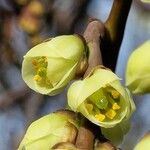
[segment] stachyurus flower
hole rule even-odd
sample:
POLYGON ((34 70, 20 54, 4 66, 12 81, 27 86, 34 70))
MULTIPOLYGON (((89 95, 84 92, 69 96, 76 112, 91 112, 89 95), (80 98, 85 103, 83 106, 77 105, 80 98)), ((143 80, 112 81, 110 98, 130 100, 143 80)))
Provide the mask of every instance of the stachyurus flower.
POLYGON ((85 62, 86 58, 86 56, 85 45, 83 41, 79 36, 75 35, 62 35, 64 36, 59 36, 51 39, 51 40, 44 42, 34 47, 30 50, 28 52, 24 57, 23 63, 22 66, 22 76, 27 85, 32 89, 42 94, 51 95, 55 95, 61 92, 68 83, 68 82, 74 78, 76 73, 81 71, 79 70, 83 68, 84 68, 83 63, 81 62, 85 62))
POLYGON ((73 147, 72 143, 73 145, 75 142, 78 131, 78 123, 76 114, 70 111, 57 111, 57 112, 47 115, 32 123, 27 130, 27 131, 18 149, 19 150, 49 150, 53 147, 58 147, 59 142, 61 147, 62 143, 70 143, 69 145, 73 147))
POLYGON ((144 136, 137 144, 134 149, 135 150, 149 150, 150 148, 150 132, 149 132, 145 135, 144 136))
MULTIPOLYGON (((113 140, 112 138, 111 132, 109 132, 109 130, 113 129, 116 130, 115 126, 116 127, 121 128, 127 128, 122 124, 127 124, 126 122, 130 117, 135 108, 134 102, 133 101, 130 96, 129 91, 122 86, 119 80, 120 80, 113 72, 107 69, 101 68, 95 68, 97 69, 93 70, 89 76, 82 80, 77 81, 73 83, 70 87, 68 91, 68 103, 70 107, 73 111, 82 113, 85 117, 95 124, 101 127, 102 127, 102 132, 105 136, 107 138, 112 140, 116 143, 117 139, 113 140)), ((127 129, 122 129, 122 130, 125 135, 126 130, 127 129)), ((112 130, 112 132, 115 136, 115 134, 112 130)))
POLYGON ((142 94, 149 93, 150 91, 150 40, 146 42, 134 51, 133 52, 129 58, 126 71, 126 84, 131 91, 135 94, 142 94))
POLYGON ((147 3, 149 4, 150 2, 150 0, 141 0, 142 2, 147 3))

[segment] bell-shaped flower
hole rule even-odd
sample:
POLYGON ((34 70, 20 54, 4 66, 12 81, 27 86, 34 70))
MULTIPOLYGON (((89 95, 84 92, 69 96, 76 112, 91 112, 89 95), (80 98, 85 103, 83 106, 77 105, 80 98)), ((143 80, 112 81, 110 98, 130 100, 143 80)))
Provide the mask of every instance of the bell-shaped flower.
POLYGON ((134 51, 133 52, 129 58, 126 71, 126 84, 131 91, 135 94, 145 94, 150 92, 150 40, 146 42, 134 51))
POLYGON ((79 68, 84 67, 80 64, 86 59, 86 56, 85 45, 82 39, 76 35, 63 35, 65 36, 60 36, 53 38, 50 40, 42 43, 34 47, 30 50, 27 53, 24 57, 23 63, 22 66, 22 76, 27 85, 32 89, 42 94, 51 95, 55 95, 61 92, 68 83, 68 82, 74 78, 76 73, 79 68))
POLYGON ((74 144, 75 142, 78 130, 78 124, 77 117, 74 112, 68 111, 57 111, 57 112, 47 115, 32 123, 27 130, 27 131, 18 149, 19 150, 49 150, 53 147, 57 147, 55 145, 59 144, 57 143, 68 142, 74 144))
POLYGON ((82 113, 85 117, 95 124, 101 127, 102 134, 108 139, 111 140, 114 144, 118 144, 123 137, 123 135, 127 133, 128 127, 128 121, 132 113, 135 109, 135 106, 133 100, 131 99, 129 91, 121 85, 120 80, 113 72, 107 69, 101 68, 96 68, 91 72, 89 76, 82 80, 77 81, 73 83, 70 87, 68 91, 68 103, 70 107, 73 111, 82 113))
POLYGON ((129 118, 135 108, 134 102, 132 100, 130 96, 128 91, 122 86, 119 80, 120 80, 113 72, 107 69, 101 68, 97 68, 93 70, 89 76, 82 80, 77 81, 73 83, 70 87, 68 91, 68 103, 70 107, 73 111, 82 113, 85 117, 95 124, 102 127, 106 128, 110 128, 115 126, 120 123, 123 119, 125 119, 129 118))
POLYGON ((134 149, 135 150, 149 150, 150 148, 150 132, 148 132, 137 144, 134 149))
POLYGON ((149 4, 150 2, 150 0, 141 0, 142 2, 147 3, 149 4))

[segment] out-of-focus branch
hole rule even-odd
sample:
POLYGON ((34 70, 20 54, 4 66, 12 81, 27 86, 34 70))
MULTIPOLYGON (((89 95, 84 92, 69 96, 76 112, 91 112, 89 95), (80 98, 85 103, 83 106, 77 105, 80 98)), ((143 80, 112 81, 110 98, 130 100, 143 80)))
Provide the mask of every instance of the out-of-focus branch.
POLYGON ((76 22, 79 18, 81 14, 85 9, 89 0, 70 0, 72 1, 68 0, 63 1, 61 0, 55 0, 53 7, 53 25, 55 29, 54 29, 57 33, 58 34, 67 34, 72 32, 74 31, 72 31, 76 22))
POLYGON ((30 90, 25 86, 23 86, 23 87, 15 89, 11 89, 1 94, 0 95, 0 109, 4 109, 8 107, 16 101, 20 99, 20 100, 24 98, 22 97, 24 97, 30 93, 30 90))
POLYGON ((102 53, 102 57, 104 58, 103 62, 105 66, 113 70, 115 70, 116 63, 120 46, 122 41, 125 27, 126 23, 130 8, 132 1, 133 0, 114 0, 114 2, 109 16, 106 22, 105 23, 105 27, 106 31, 105 36, 102 42, 101 47, 102 53))
POLYGON ((35 92, 31 93, 30 95, 26 100, 25 102, 24 100, 25 105, 24 103, 26 118, 27 116, 27 121, 26 126, 28 127, 29 124, 36 119, 37 115, 38 112, 41 105, 43 101, 43 97, 44 99, 43 95, 42 95, 38 93, 33 93, 35 92))

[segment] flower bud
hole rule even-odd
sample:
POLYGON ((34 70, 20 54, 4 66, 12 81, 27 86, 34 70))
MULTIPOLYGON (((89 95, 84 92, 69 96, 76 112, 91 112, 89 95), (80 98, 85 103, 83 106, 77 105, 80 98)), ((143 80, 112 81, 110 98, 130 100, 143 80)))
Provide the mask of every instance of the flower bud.
POLYGON ((134 51, 129 58, 126 71, 126 84, 131 91, 135 94, 145 94, 150 92, 150 40, 149 40, 134 51))
POLYGON ((23 149, 30 150, 36 150, 40 148, 42 150, 49 150, 55 145, 62 142, 66 142, 75 143, 75 141, 77 134, 78 128, 76 115, 73 112, 69 111, 57 111, 59 112, 52 113, 43 117, 36 121, 31 124, 27 130, 27 131, 18 149, 19 150, 25 150, 23 149))
MULTIPOLYGON (((106 138, 110 140, 114 143, 118 143, 118 138, 116 137, 113 141, 114 135, 115 137, 116 128, 119 129, 121 134, 125 134, 126 130, 123 123, 127 121, 130 117, 135 108, 134 102, 133 101, 130 96, 129 91, 122 86, 119 80, 120 80, 112 71, 102 68, 95 68, 97 69, 93 70, 89 76, 82 80, 77 81, 73 83, 70 87, 68 91, 68 103, 70 107, 73 111, 82 113, 85 117, 95 124, 101 127, 102 133, 106 138), (112 135, 113 132, 113 137, 112 135)), ((122 137, 122 135, 120 136, 118 132, 119 137, 122 137)))
POLYGON ((150 148, 150 132, 148 132, 139 142, 135 147, 134 150, 149 150, 150 148))
POLYGON ((52 39, 48 41, 42 43, 32 48, 24 57, 24 59, 22 67, 22 76, 27 85, 32 89, 42 94, 51 95, 55 95, 59 93, 63 90, 70 80, 72 80, 75 76, 77 68, 81 65, 78 64, 83 62, 81 60, 86 56, 84 42, 78 36, 74 35, 65 35, 63 36, 59 36, 52 39))

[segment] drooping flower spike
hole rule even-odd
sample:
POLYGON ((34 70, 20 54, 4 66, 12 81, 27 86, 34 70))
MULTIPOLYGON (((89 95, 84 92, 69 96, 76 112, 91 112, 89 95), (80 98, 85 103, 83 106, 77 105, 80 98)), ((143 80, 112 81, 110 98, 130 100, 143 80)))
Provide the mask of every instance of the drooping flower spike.
POLYGON ((77 71, 81 67, 80 64, 81 64, 83 60, 85 63, 86 57, 86 49, 83 40, 76 35, 66 35, 62 36, 59 36, 54 38, 49 41, 44 42, 34 47, 30 50, 28 52, 24 57, 24 60, 22 66, 22 76, 27 85, 32 89, 42 94, 51 95, 55 95, 61 92, 68 83, 68 82, 74 78, 77 71))
POLYGON ((99 68, 95 68, 90 75, 83 80, 80 80, 73 83, 70 87, 68 91, 68 103, 72 110, 76 112, 80 112, 81 113, 92 122, 97 125, 106 128, 110 128, 115 126, 123 120, 129 118, 133 111, 135 107, 134 103, 131 98, 128 91, 121 84, 119 80, 120 80, 113 72, 107 69, 99 68))

